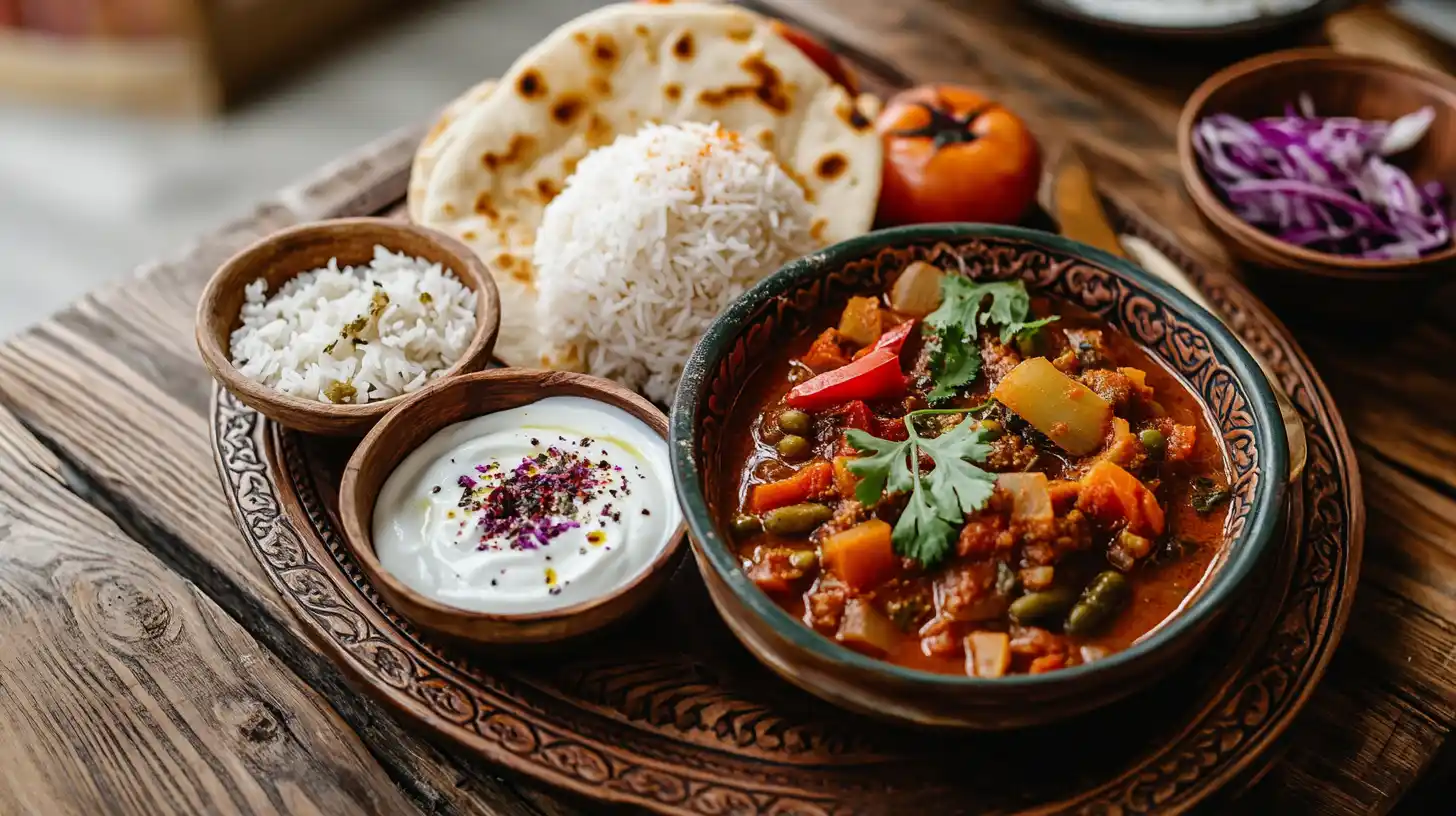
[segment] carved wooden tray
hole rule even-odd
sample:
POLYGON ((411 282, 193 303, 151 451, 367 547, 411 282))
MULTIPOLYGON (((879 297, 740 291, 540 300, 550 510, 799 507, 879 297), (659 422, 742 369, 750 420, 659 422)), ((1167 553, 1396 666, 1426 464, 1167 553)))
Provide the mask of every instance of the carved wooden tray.
POLYGON ((336 515, 336 488, 353 442, 315 438, 277 428, 225 392, 215 391, 211 426, 219 470, 242 530, 282 596, 325 648, 365 686, 407 718, 495 762, 592 797, 681 814, 903 814, 930 807, 929 813, 1176 813, 1222 792, 1230 797, 1267 766, 1276 739, 1310 696, 1343 630, 1359 568, 1365 517, 1353 452, 1332 399, 1285 329, 1226 271, 1199 268, 1143 220, 1120 216, 1124 229, 1150 239, 1190 270, 1237 330, 1268 360, 1304 416, 1309 432, 1309 466, 1289 498, 1285 544, 1189 666, 1136 698, 1063 724, 1008 734, 950 734, 903 731, 834 709, 773 676, 743 649, 716 616, 691 558, 686 560, 666 592, 633 621, 612 633, 549 657, 503 657, 428 639, 384 604, 346 553, 336 515))

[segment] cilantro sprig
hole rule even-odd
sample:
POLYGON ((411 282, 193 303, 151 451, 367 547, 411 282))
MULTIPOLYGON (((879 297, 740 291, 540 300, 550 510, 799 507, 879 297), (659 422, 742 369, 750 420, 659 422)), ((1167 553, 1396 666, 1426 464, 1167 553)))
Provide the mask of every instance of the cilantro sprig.
POLYGON ((1023 282, 1019 280, 980 283, 958 275, 945 275, 941 283, 942 304, 924 319, 932 341, 929 368, 933 382, 927 396, 933 403, 941 403, 956 396, 979 375, 982 363, 978 340, 980 327, 997 328, 1001 342, 1008 343, 1020 337, 1029 337, 1042 327, 1056 320, 1056 316, 1031 320, 1031 300, 1023 282))
POLYGON ((979 427, 973 414, 989 406, 970 409, 927 409, 909 412, 904 419, 909 438, 899 442, 882 439, 854 429, 846 433, 847 441, 864 456, 849 461, 848 469, 860 478, 855 497, 868 508, 878 503, 884 496, 909 493, 909 501, 892 531, 892 541, 896 552, 929 568, 943 560, 950 551, 957 527, 967 515, 983 508, 994 492, 995 476, 972 463, 985 461, 990 451, 989 432, 979 427), (914 422, 917 417, 964 413, 968 416, 955 427, 935 437, 921 437, 914 422), (921 474, 920 455, 924 451, 935 463, 934 470, 921 474))

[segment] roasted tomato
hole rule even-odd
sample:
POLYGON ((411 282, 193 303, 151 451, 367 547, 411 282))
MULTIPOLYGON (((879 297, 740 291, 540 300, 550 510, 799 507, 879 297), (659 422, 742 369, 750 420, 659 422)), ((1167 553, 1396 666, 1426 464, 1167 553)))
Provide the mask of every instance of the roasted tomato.
POLYGON ((857 82, 853 74, 824 42, 803 30, 778 20, 771 20, 771 26, 774 31, 802 52, 835 82, 844 87, 851 95, 858 94, 857 82))
POLYGON ((1042 162, 1036 141, 1022 120, 1010 111, 970 89, 952 85, 928 85, 901 92, 891 99, 875 124, 884 142, 884 169, 878 219, 882 225, 963 221, 1011 224, 1019 221, 1035 198, 1042 162))

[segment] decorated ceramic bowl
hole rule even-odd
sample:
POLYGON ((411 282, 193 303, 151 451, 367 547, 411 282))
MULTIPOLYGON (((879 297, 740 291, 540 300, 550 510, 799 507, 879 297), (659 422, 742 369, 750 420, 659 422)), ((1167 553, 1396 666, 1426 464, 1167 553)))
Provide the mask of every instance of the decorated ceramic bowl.
POLYGON ((791 682, 837 705, 883 718, 920 725, 985 729, 1022 727, 1068 717, 1120 699, 1156 681, 1195 649, 1214 621, 1240 597, 1240 590, 1275 542, 1284 501, 1288 453, 1278 408, 1265 377, 1237 339, 1217 320, 1170 287, 1124 261, 1079 243, 1038 231, 1011 227, 948 224, 884 230, 846 241, 786 265, 733 303, 706 332, 686 366, 670 422, 675 481, 699 565, 714 604, 737 637, 765 664, 791 682), (843 305, 850 296, 878 293, 912 261, 924 261, 948 273, 963 273, 979 281, 1021 278, 1030 290, 1081 306, 1136 341, 1185 381, 1204 406, 1227 455, 1230 498, 1222 541, 1205 574, 1174 615, 1127 648, 1097 660, 1041 674, 973 677, 903 667, 854 651, 809 628, 778 605, 747 576, 722 520, 722 479, 735 478, 720 465, 731 432, 726 422, 736 399, 759 364, 779 357, 790 340, 819 326, 827 309, 843 305))

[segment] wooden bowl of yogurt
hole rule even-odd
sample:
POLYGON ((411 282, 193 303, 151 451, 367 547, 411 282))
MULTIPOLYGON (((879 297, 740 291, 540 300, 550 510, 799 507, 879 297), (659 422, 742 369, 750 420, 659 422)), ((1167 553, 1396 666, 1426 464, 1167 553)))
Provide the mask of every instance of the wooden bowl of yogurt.
POLYGON ((610 381, 579 374, 508 368, 449 378, 405 400, 366 436, 347 464, 338 503, 348 548, 373 585, 400 614, 434 632, 483 644, 523 644, 556 641, 598 630, 636 611, 666 583, 682 556, 685 525, 675 497, 667 448, 667 418, 646 399, 610 381))

